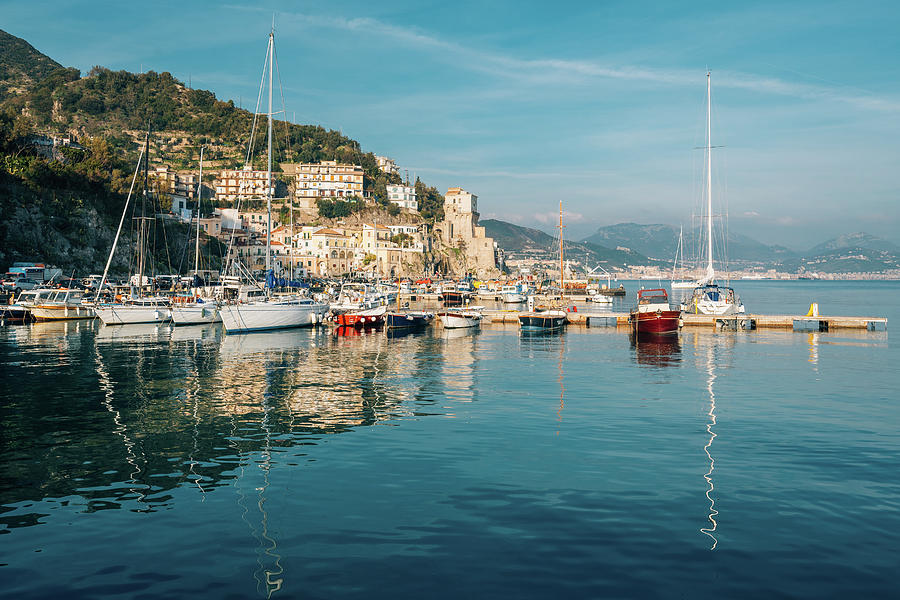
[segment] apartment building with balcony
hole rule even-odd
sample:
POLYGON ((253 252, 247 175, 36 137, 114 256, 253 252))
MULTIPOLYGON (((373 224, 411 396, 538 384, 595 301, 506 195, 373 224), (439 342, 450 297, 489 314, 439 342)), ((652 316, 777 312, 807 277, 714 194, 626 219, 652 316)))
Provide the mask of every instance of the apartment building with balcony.
POLYGON ((355 196, 362 198, 364 194, 364 171, 361 165, 340 164, 335 161, 324 161, 320 163, 296 164, 295 187, 294 195, 301 208, 310 209, 316 208, 316 201, 321 198, 347 198, 355 196))
POLYGON ((274 176, 269 181, 269 173, 264 170, 254 170, 249 165, 241 169, 226 169, 219 172, 214 184, 217 199, 232 201, 266 197, 267 182, 271 181, 270 194, 274 197, 275 185, 274 176))

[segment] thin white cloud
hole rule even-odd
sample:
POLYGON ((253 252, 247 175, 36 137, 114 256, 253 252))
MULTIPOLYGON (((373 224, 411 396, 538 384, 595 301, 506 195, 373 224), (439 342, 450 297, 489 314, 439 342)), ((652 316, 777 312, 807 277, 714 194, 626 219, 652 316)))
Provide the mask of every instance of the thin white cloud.
MULTIPOLYGON (((533 218, 540 223, 545 224, 557 224, 559 220, 559 212, 547 212, 543 213, 534 213, 533 218)), ((585 219, 584 215, 580 213, 562 210, 564 226, 567 223, 576 223, 583 222, 585 219)))
MULTIPOLYGON (((697 72, 683 69, 664 69, 627 65, 611 65, 589 60, 570 60, 550 58, 536 59, 522 59, 445 40, 418 29, 398 26, 368 17, 347 18, 339 16, 325 16, 294 12, 290 13, 279 13, 279 21, 303 25, 308 27, 334 29, 391 40, 423 50, 439 50, 444 59, 452 57, 455 65, 462 68, 543 85, 554 83, 580 84, 595 79, 613 79, 678 86, 696 84, 697 72)), ((802 83, 738 72, 722 71, 715 74, 716 86, 750 90, 761 93, 813 100, 834 101, 852 105, 859 109, 900 113, 900 99, 850 91, 846 88, 802 83)), ((261 11, 266 9, 241 6, 230 6, 235 9, 261 11)))

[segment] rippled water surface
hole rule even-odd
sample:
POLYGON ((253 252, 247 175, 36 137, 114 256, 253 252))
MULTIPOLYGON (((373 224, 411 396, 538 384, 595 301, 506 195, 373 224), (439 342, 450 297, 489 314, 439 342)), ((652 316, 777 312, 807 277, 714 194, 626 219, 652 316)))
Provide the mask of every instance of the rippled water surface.
MULTIPOLYGON (((634 342, 622 330, 570 328, 559 335, 523 335, 513 326, 390 337, 380 334, 342 337, 325 328, 224 337, 217 327, 123 326, 72 322, 0 327, 0 596, 12 598, 79 597, 529 597, 886 597, 896 592, 897 550, 900 546, 900 437, 898 351, 887 332, 683 331, 674 342, 634 342)), ((900 283, 741 282, 736 284, 751 312, 802 313, 816 300, 824 313, 886 316, 897 325, 900 283)))

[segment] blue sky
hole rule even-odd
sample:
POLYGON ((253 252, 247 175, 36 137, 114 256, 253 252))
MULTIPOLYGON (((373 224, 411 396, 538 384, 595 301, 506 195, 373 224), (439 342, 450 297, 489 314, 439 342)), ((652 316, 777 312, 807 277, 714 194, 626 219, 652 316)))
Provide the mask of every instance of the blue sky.
POLYGON ((623 222, 689 224, 701 196, 703 152, 693 149, 705 142, 705 69, 713 70, 713 144, 726 146, 714 152, 714 194, 725 202, 731 229, 765 241, 802 249, 841 233, 864 231, 900 242, 900 4, 893 2, 497 2, 360 1, 234 3, 0 2, 0 26, 67 66, 164 71, 247 106, 255 97, 273 11, 276 16, 276 42, 288 114, 298 121, 338 129, 437 187, 461 186, 479 195, 481 215, 551 230, 558 201, 563 199, 570 237, 583 237, 599 226, 623 222))

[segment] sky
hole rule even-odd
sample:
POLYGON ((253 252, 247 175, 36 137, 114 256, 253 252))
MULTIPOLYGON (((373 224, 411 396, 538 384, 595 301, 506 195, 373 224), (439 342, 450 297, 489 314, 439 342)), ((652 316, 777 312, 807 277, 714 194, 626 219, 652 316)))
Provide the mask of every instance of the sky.
POLYGON ((404 171, 442 190, 457 185, 479 196, 480 215, 551 231, 562 200, 568 238, 580 239, 602 226, 625 222, 690 225, 703 197, 706 120, 706 72, 711 70, 713 161, 714 213, 728 216, 729 229, 765 242, 802 250, 840 234, 862 231, 900 242, 900 2, 841 2, 619 2, 443 1, 215 2, 191 1, 146 3, 0 0, 0 28, 23 39, 67 67, 168 71, 186 83, 252 108, 255 103, 269 31, 275 19, 276 49, 288 118, 336 129, 359 141, 365 150, 392 157, 404 171))

